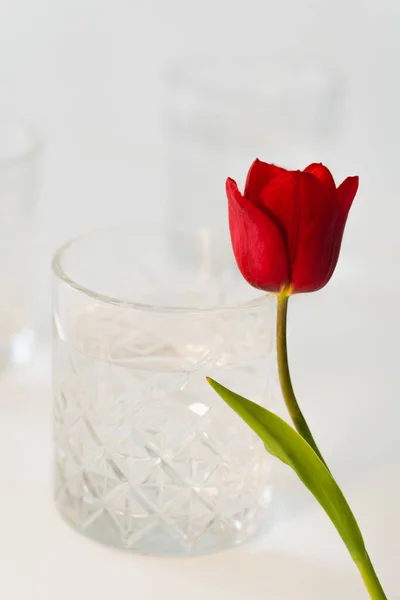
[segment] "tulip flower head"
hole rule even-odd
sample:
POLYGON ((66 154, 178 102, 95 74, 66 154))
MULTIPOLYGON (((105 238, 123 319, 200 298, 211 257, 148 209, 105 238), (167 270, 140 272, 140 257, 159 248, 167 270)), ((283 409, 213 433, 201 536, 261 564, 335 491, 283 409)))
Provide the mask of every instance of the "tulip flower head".
POLYGON ((317 291, 328 283, 336 267, 347 217, 358 188, 358 177, 349 177, 337 188, 329 170, 323 164, 311 164, 303 171, 290 171, 256 159, 249 171, 243 196, 235 181, 229 178, 226 183, 229 211, 229 224, 233 249, 238 266, 243 276, 250 285, 268 292, 292 294, 317 291))

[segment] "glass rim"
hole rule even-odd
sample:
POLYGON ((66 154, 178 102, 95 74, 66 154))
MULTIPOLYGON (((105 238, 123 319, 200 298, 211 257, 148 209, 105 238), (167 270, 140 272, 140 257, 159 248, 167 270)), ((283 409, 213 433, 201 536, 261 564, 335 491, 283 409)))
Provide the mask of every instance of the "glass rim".
POLYGON ((26 148, 21 151, 16 152, 8 156, 0 156, 0 169, 6 168, 23 163, 29 160, 33 157, 41 152, 44 146, 43 141, 37 130, 36 126, 32 124, 29 120, 22 118, 17 115, 0 114, 0 125, 4 124, 5 126, 16 127, 18 128, 26 134, 27 141, 26 148))
MULTIPOLYGON (((113 225, 105 227, 101 227, 89 230, 68 240, 57 249, 53 255, 51 263, 51 267, 53 275, 64 283, 69 287, 86 296, 100 302, 116 307, 160 313, 191 313, 230 312, 245 310, 264 305, 272 300, 272 294, 260 290, 260 294, 253 299, 246 302, 230 305, 190 306, 174 306, 158 304, 152 304, 121 299, 117 297, 101 293, 82 284, 77 281, 67 273, 62 264, 62 260, 67 251, 76 244, 82 241, 98 235, 127 230, 144 232, 159 231, 163 226, 146 226, 140 227, 134 224, 127 224, 125 225, 113 225)), ((172 228, 166 230, 172 233, 187 233, 186 229, 172 228)), ((191 229, 192 232, 201 231, 202 227, 191 229)))

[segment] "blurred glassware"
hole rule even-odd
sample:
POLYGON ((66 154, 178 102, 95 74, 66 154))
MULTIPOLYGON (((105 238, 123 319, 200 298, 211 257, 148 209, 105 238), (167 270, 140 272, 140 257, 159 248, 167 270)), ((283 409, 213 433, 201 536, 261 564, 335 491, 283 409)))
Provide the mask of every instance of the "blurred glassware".
POLYGON ((0 116, 0 301, 0 368, 9 362, 23 363, 29 360, 33 344, 32 319, 32 272, 31 257, 33 249, 34 210, 38 191, 39 169, 41 150, 41 144, 35 132, 30 125, 6 116, 0 116))
MULTIPOLYGON (((227 175, 236 178, 246 174, 251 163, 256 157, 290 168, 304 168, 308 163, 326 160, 326 149, 336 128, 338 101, 342 92, 341 80, 328 69, 309 63, 258 57, 257 59, 200 59, 173 66, 167 73, 164 123, 167 149, 167 180, 169 191, 168 219, 181 225, 226 225, 227 206, 225 200, 224 185, 227 175)), ((242 187, 245 181, 237 181, 242 187)))

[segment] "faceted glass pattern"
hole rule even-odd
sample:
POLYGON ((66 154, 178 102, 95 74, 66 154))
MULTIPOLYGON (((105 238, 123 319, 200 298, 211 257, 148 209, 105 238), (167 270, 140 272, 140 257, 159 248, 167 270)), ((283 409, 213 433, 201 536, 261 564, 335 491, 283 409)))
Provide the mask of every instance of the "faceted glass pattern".
MULTIPOLYGON (((57 271, 62 266, 70 269, 75 260, 62 261, 62 255, 55 264, 54 323, 54 396, 55 496, 58 509, 65 519, 81 532, 102 542, 140 553, 170 555, 182 555, 215 551, 241 542, 255 534, 265 520, 271 492, 270 459, 257 436, 230 410, 206 383, 207 375, 262 404, 268 403, 274 371, 271 356, 273 305, 270 297, 236 307, 159 309, 95 297, 90 290, 77 290, 74 284, 59 279, 57 271)), ((91 241, 90 236, 68 247, 64 252, 79 255, 91 241)), ((218 285, 218 281, 210 276, 206 287, 218 285)), ((103 264, 103 276, 107 277, 107 266, 103 264)), ((114 236, 124 235, 116 230, 114 236)))

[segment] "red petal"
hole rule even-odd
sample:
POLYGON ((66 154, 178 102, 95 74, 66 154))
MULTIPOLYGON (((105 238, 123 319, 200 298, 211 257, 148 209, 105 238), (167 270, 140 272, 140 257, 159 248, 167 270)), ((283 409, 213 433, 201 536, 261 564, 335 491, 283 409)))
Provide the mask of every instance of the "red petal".
POLYGON ((332 266, 340 228, 339 221, 339 213, 334 214, 324 213, 319 214, 311 225, 306 235, 299 243, 296 258, 292 270, 291 286, 294 293, 300 293, 317 291, 327 284, 333 272, 332 266))
POLYGON ((233 249, 238 266, 243 276, 249 284, 264 291, 279 292, 289 279, 289 268, 287 252, 280 230, 269 216, 255 206, 240 194, 236 182, 229 178, 226 183, 226 190, 228 199, 230 231, 233 249))
POLYGON ((358 189, 359 183, 359 176, 347 177, 338 188, 337 193, 338 200, 341 207, 341 211, 345 218, 346 219, 351 206, 358 189))
POLYGON ((320 163, 313 163, 304 170, 311 173, 318 178, 318 179, 327 189, 329 193, 334 194, 336 193, 336 186, 335 182, 331 173, 327 167, 320 163))
POLYGON ((251 166, 248 173, 245 187, 244 196, 258 206, 261 193, 265 186, 276 177, 286 172, 286 169, 270 164, 263 162, 258 159, 256 159, 251 166))
POLYGON ((310 173, 297 171, 291 171, 273 180, 264 190, 261 196, 263 207, 271 212, 281 225, 284 232, 291 264, 295 263, 297 252, 297 248, 302 242, 315 218, 321 213, 334 213, 336 200, 331 196, 316 177, 310 173))
POLYGON ((271 211, 284 230, 291 264, 291 277, 290 281, 293 292, 310 291, 317 289, 323 285, 331 264, 334 241, 335 229, 338 213, 336 197, 331 194, 327 186, 322 184, 312 173, 297 171, 283 175, 271 182, 264 190, 261 197, 264 208, 271 211))
POLYGON ((330 279, 336 267, 338 260, 344 231, 350 209, 353 201, 358 189, 359 181, 358 175, 345 179, 337 190, 337 201, 339 205, 339 214, 334 246, 332 254, 331 264, 328 275, 327 282, 330 279))

